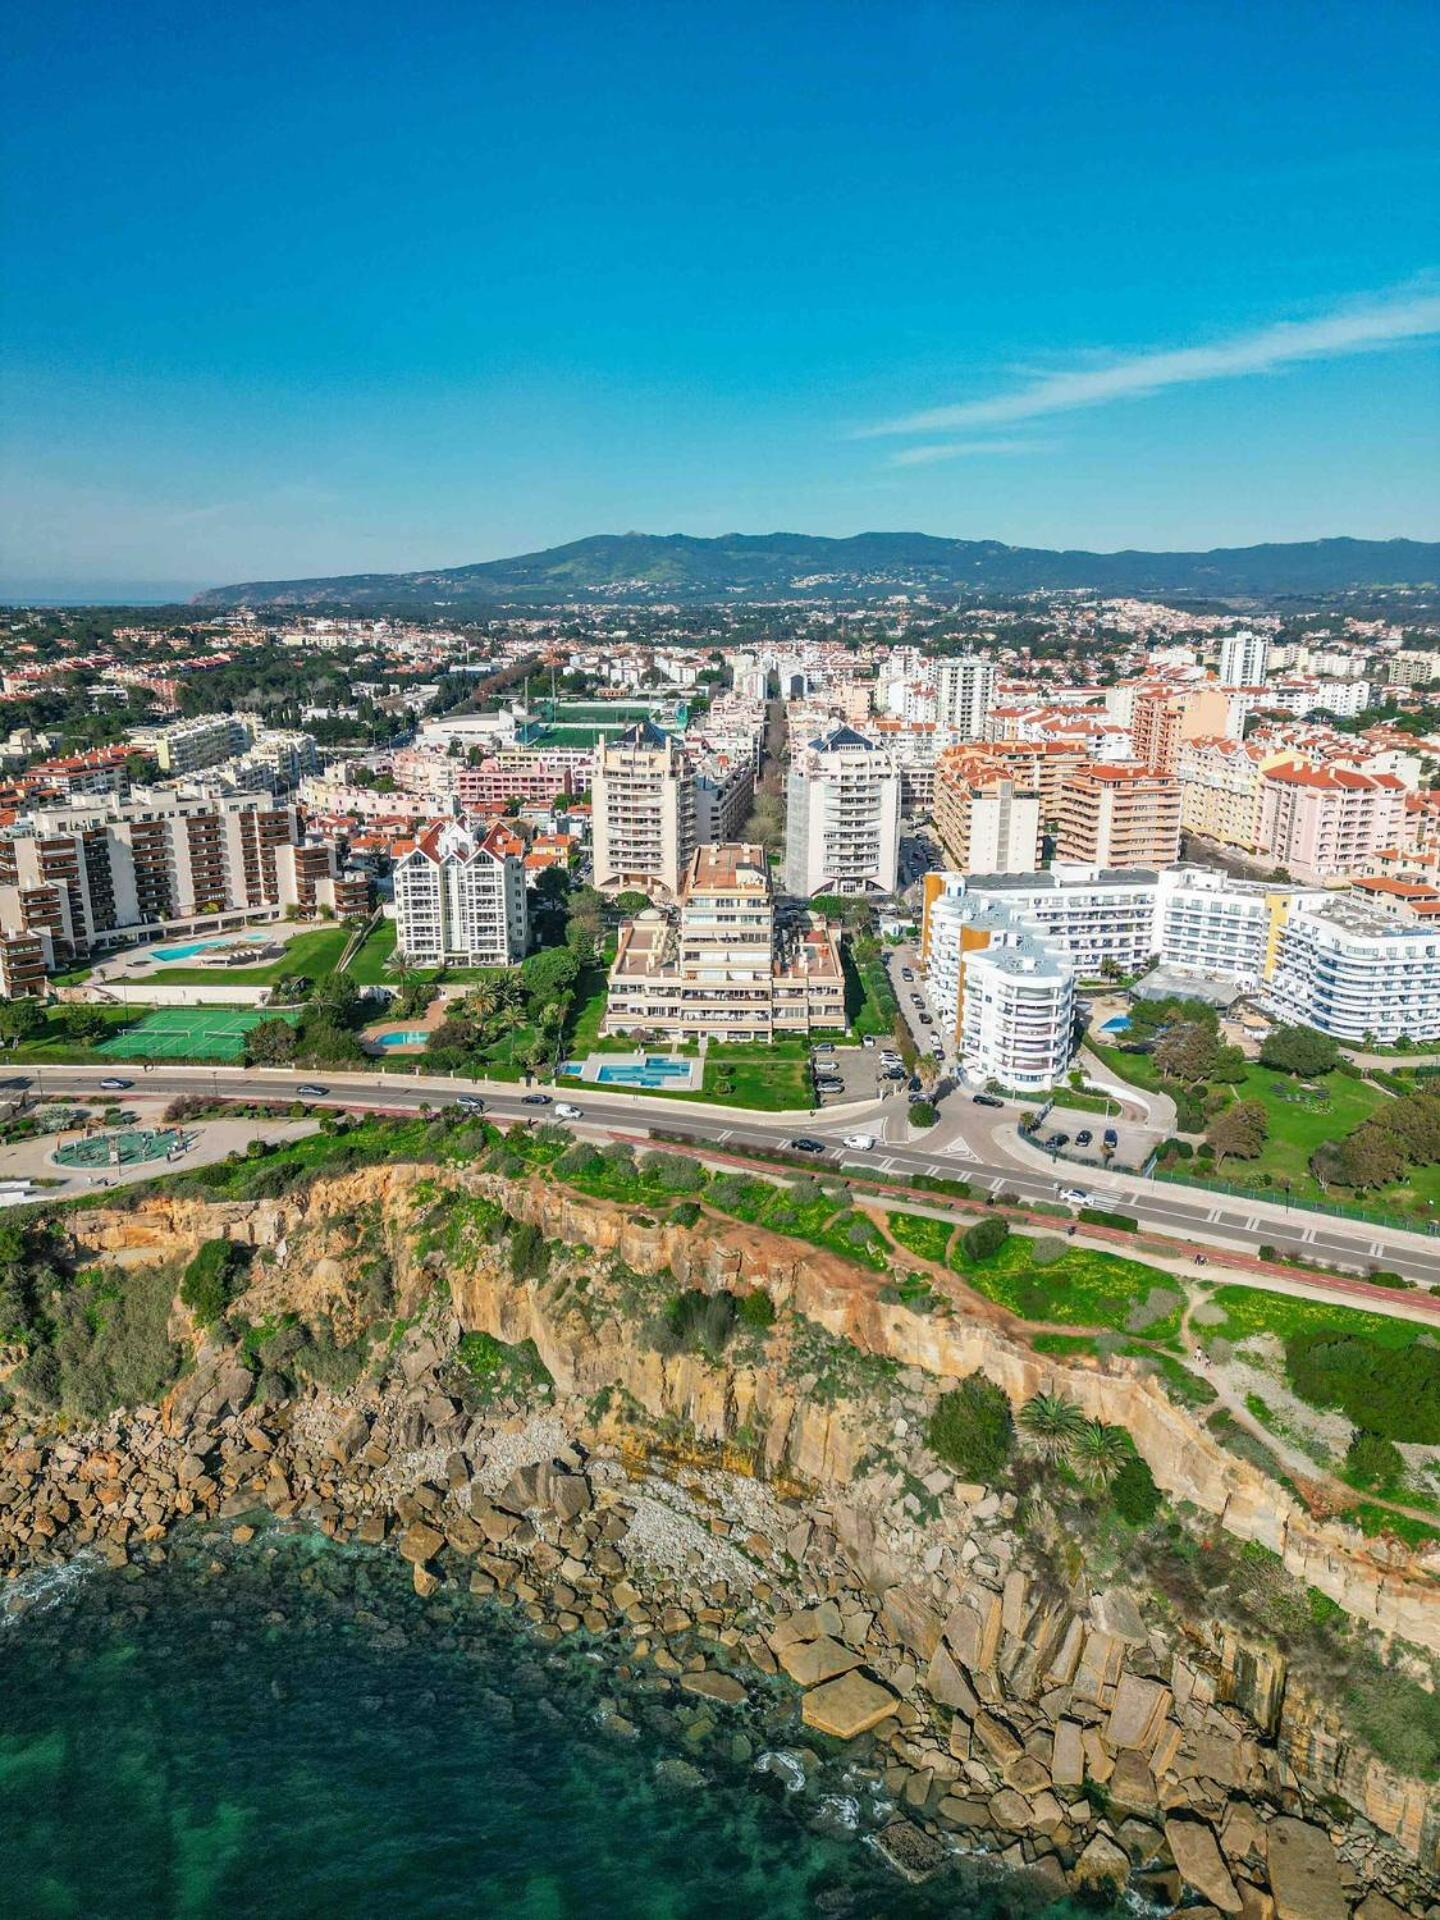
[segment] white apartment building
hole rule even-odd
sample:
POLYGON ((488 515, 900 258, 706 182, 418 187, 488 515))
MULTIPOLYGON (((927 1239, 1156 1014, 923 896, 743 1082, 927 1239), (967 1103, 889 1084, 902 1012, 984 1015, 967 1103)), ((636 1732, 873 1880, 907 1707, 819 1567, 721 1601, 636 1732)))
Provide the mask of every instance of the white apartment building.
POLYGON ((1396 651, 1391 657, 1388 674, 1389 684, 1393 686, 1412 687, 1428 686, 1440 678, 1440 650, 1402 649, 1396 651))
POLYGON ((1331 898, 1289 915, 1280 931, 1274 968, 1261 996, 1264 1005, 1282 1020, 1310 1025, 1343 1041, 1392 1043, 1402 1036, 1418 1042, 1440 1040, 1440 929, 1401 922, 1362 902, 1331 898))
POLYGON ((1023 906, 1003 897, 969 892, 962 875, 927 877, 921 947, 922 963, 936 1013, 955 1040, 961 1073, 974 1085, 994 1080, 1011 1091, 1041 1093, 1062 1078, 1075 1051, 1075 966, 1069 955, 1028 916, 1023 906))
MULTIPOLYGON (((990 875, 968 880, 965 890, 979 897, 1004 901, 1055 942, 1073 961, 1081 979, 1100 978, 1107 962, 1122 973, 1136 972, 1147 963, 1153 951, 1155 901, 1159 875, 1152 869, 1107 869, 1055 863, 1049 871, 990 875)), ((935 876, 925 876, 927 890, 935 876)))
POLYGON ((302 842, 300 820, 295 808, 275 803, 268 795, 189 796, 158 788, 135 789, 128 801, 93 801, 35 809, 0 833, 0 933, 49 932, 61 954, 81 955, 140 933, 216 916, 271 917, 287 903, 276 858, 278 848, 302 842))
POLYGON ((694 772, 680 743, 646 720, 602 744, 597 753, 592 789, 593 864, 596 887, 607 892, 636 890, 674 900, 698 841, 694 772))
POLYGON ((514 834, 500 824, 481 837, 459 820, 436 822, 395 861, 394 894, 398 954, 414 966, 506 966, 522 960, 529 940, 524 867, 514 834))
POLYGON ((813 739, 794 756, 787 776, 785 886, 794 895, 892 893, 897 885, 901 791, 900 775, 891 757, 867 738, 845 726, 813 739))
POLYGON ((206 769, 245 752, 250 744, 251 730, 245 721, 229 713, 201 716, 154 729, 134 729, 129 736, 137 746, 152 750, 161 774, 179 776, 206 769))
POLYGON ((994 703, 996 674, 994 663, 984 658, 969 656, 938 660, 933 664, 936 702, 935 720, 943 728, 952 728, 960 742, 984 739, 986 715, 994 703))
POLYGON ((1264 682, 1269 667, 1270 643, 1265 635, 1252 632, 1241 632, 1224 637, 1220 643, 1219 680, 1222 686, 1257 686, 1264 682))

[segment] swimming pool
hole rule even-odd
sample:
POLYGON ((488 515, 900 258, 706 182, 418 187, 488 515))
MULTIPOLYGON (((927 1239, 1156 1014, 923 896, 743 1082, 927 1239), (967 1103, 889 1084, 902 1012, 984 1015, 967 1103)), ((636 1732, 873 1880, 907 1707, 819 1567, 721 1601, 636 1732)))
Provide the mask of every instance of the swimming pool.
POLYGON ((1103 1025, 1101 1031, 1117 1033, 1128 1030, 1131 1024, 1129 1016, 1125 1015, 1117 1015, 1106 1021, 1103 1025))
POLYGON ((645 1088, 658 1089, 681 1082, 688 1086, 692 1072, 692 1064, 688 1061, 647 1056, 642 1062, 625 1064, 605 1064, 599 1068, 596 1077, 598 1084, 636 1086, 645 1088))
POLYGON ((151 950, 152 957, 164 961, 184 960, 207 950, 231 945, 238 941, 263 944, 272 937, 264 934, 232 934, 221 937, 200 940, 172 947, 159 947, 151 950))
POLYGON ((424 1045, 428 1037, 427 1030, 397 1030, 378 1035, 371 1036, 372 1043, 384 1048, 424 1045))

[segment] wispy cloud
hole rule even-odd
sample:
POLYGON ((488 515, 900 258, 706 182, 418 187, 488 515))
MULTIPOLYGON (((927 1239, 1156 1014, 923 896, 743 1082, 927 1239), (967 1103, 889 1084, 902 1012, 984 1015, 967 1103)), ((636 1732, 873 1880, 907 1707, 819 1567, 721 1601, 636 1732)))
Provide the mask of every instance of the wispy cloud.
MULTIPOLYGON (((1177 386, 1271 372, 1296 363, 1379 350, 1440 333, 1440 293, 1411 290, 1356 303, 1315 319, 1279 323, 1207 345, 1143 353, 1102 365, 1040 375, 1012 392, 921 411, 860 429, 859 438, 1006 425, 1152 394, 1177 386)), ((915 448, 907 465, 952 456, 932 448, 915 448)))
POLYGON ((922 444, 895 452, 890 457, 888 465, 900 467, 924 465, 965 457, 1028 455, 1054 452, 1059 444, 1055 441, 1027 438, 1008 438, 922 444))

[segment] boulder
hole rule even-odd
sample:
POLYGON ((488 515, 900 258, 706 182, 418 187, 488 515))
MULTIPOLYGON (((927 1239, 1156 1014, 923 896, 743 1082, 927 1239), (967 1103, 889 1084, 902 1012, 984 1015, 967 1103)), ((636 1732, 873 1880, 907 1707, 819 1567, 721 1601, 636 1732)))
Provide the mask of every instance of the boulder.
POLYGON ((399 1542, 399 1551, 402 1557, 418 1567, 432 1560, 445 1543, 444 1535, 434 1528, 418 1520, 411 1524, 399 1542))
POLYGON ((936 1647, 929 1664, 926 1679, 927 1690, 937 1703, 958 1710, 972 1719, 980 1709, 980 1704, 963 1671, 952 1656, 947 1646, 942 1643, 936 1647))
POLYGON ((848 1740, 876 1726, 896 1710, 897 1700, 890 1690, 858 1670, 853 1670, 809 1691, 803 1699, 802 1716, 805 1724, 838 1738, 848 1740))
POLYGON ((835 1678, 862 1664, 860 1656, 826 1634, 813 1641, 799 1642, 785 1648, 779 1654, 780 1663, 789 1677, 803 1687, 810 1687, 835 1678))
POLYGON ((1090 1840, 1077 1859, 1070 1875, 1072 1885, 1078 1889, 1093 1890, 1108 1888, 1123 1889, 1129 1877, 1130 1863, 1127 1855, 1116 1843, 1098 1832, 1090 1840))
POLYGON ((1185 1882, 1222 1913, 1236 1914, 1241 1911, 1242 1902, 1211 1828, 1200 1820, 1169 1818, 1164 1823, 1165 1836, 1176 1866, 1185 1882))
POLYGON ((1275 1899, 1278 1920, 1347 1920, 1349 1904, 1341 1883, 1338 1859, 1328 1834, 1319 1827, 1293 1817, 1281 1816, 1270 1822, 1267 1831, 1267 1861, 1271 1889, 1275 1899))
POLYGON ((1127 1672, 1120 1679, 1105 1729, 1105 1740, 1115 1750, 1132 1749, 1147 1752, 1152 1748, 1171 1701, 1170 1690, 1159 1683, 1127 1672))
POLYGON ((1073 1720, 1062 1718, 1055 1725, 1052 1764, 1052 1777, 1056 1785, 1079 1787, 1084 1781, 1084 1752, 1081 1726, 1073 1720))
POLYGON ((898 1819, 891 1822, 874 1837, 873 1844, 894 1871, 910 1883, 919 1884, 949 1862, 949 1852, 943 1844, 914 1823, 905 1819, 898 1819))
POLYGON ((940 1615, 929 1604, 923 1592, 913 1586, 897 1585, 887 1589, 882 1602, 882 1613, 897 1639, 923 1662, 928 1662, 939 1644, 943 1624, 940 1615))

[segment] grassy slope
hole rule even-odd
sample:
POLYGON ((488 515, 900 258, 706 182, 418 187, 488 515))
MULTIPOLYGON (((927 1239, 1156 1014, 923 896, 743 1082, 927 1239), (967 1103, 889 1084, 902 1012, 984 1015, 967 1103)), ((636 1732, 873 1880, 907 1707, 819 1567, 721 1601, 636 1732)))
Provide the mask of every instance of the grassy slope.
MULTIPOLYGON (((158 984, 209 986, 225 984, 255 987, 273 985, 282 979, 298 975, 319 979, 333 972, 349 937, 349 929, 339 924, 323 926, 296 936, 279 959, 261 966, 220 969, 180 965, 156 967, 148 977, 158 984)), ((143 994, 144 983, 139 983, 133 991, 143 994)))

